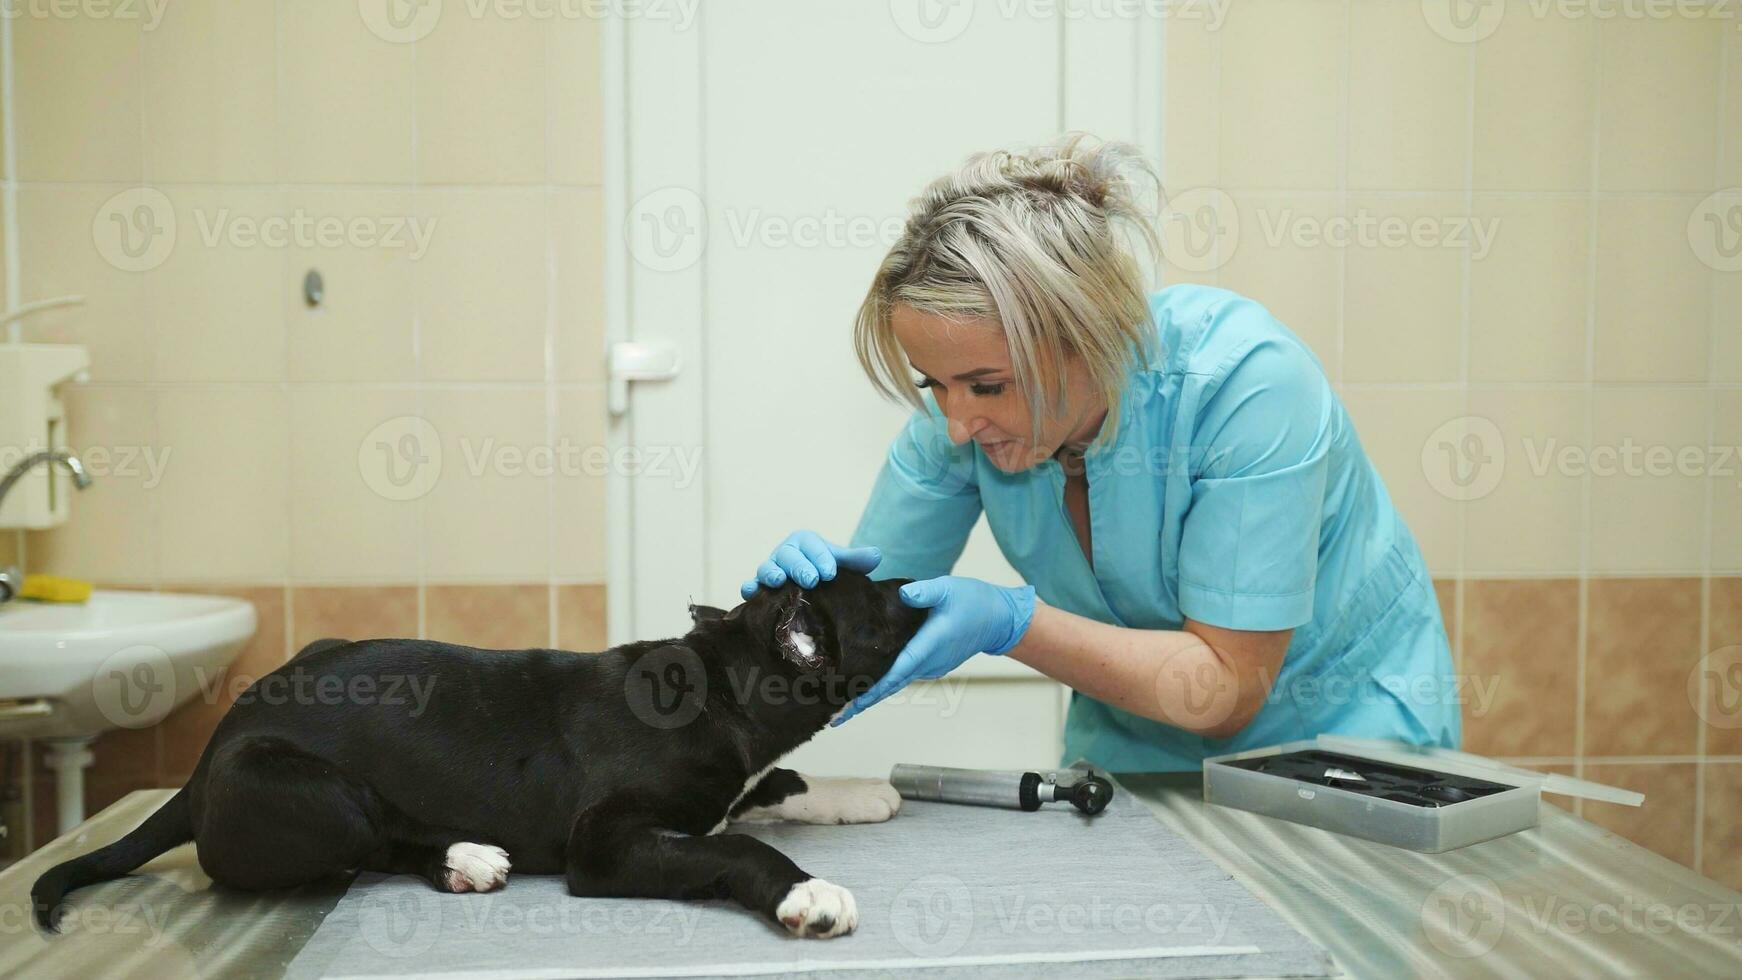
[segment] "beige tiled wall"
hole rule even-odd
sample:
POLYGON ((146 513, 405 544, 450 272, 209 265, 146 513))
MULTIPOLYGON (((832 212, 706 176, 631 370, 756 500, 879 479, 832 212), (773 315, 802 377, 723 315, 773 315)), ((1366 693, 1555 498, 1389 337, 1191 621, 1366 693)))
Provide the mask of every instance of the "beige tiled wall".
MULTIPOLYGON (((357 0, 180 0, 127 15, 10 17, 16 171, 3 176, 17 213, 18 302, 82 293, 87 304, 27 320, 24 340, 85 343, 92 353, 91 382, 70 389, 71 442, 97 473, 66 526, 47 532, 0 532, 0 559, 108 585, 234 593, 254 601, 262 627, 231 673, 257 677, 318 636, 423 635, 491 646, 603 646, 603 476, 575 460, 604 440, 599 22, 585 15, 533 16, 522 5, 446 5, 425 37, 375 31, 357 0), (115 246, 114 221, 131 222, 134 246, 174 221, 169 250, 138 269, 115 246), (386 476, 386 454, 407 445, 434 479, 410 500, 386 476), (338 227, 255 241, 246 231, 301 219, 338 227), (313 311, 302 302, 302 276, 313 267, 325 277, 326 301, 313 311), (162 195, 155 209, 117 206, 116 194, 141 187, 162 195), (526 453, 568 450, 549 475, 522 464, 526 453)), ((89 802, 100 807, 133 787, 179 784, 229 700, 197 701, 151 731, 108 734, 99 743, 89 802)))
POLYGON ((255 3, 191 0, 164 6, 160 24, 145 17, 18 17, 13 34, 20 300, 83 293, 86 306, 31 319, 25 339, 87 343, 93 355, 92 381, 70 392, 74 446, 167 454, 160 479, 128 469, 100 477, 66 528, 26 536, 31 564, 118 585, 598 584, 603 572, 601 479, 575 465, 546 478, 503 455, 603 439, 598 21, 585 16, 534 17, 518 7, 451 8, 412 44, 377 35, 354 0, 255 3), (367 442, 383 421, 423 418, 442 473, 425 494, 406 502, 371 488, 367 442), (174 223, 173 247, 142 271, 117 260, 100 227, 116 220, 174 223), (116 210, 114 194, 138 186, 163 195, 157 211, 116 210), (329 224, 268 242, 247 237, 253 228, 294 220, 329 224), (302 303, 301 280, 311 267, 324 276, 328 299, 316 310, 302 303))
MULTIPOLYGON (((1742 655, 1742 584, 1742 372, 1742 273, 1735 262, 1706 263, 1694 249, 1708 195, 1742 182, 1742 12, 1711 4, 1706 15, 1591 16, 1589 10, 1653 5, 1466 5, 1481 15, 1462 33, 1444 5, 1407 0, 1233 0, 1225 24, 1183 14, 1168 20, 1165 178, 1171 195, 1191 209, 1221 190, 1219 264, 1181 262, 1172 277, 1229 286, 1264 301, 1318 352, 1437 577, 1466 685, 1467 747, 1646 791, 1644 811, 1588 804, 1582 814, 1679 860, 1742 886, 1742 838, 1729 829, 1742 817, 1742 714, 1721 667, 1742 655), (1421 241, 1327 243, 1296 235, 1359 217, 1428 227, 1421 241), (1633 471, 1588 472, 1557 460, 1567 447, 1592 456, 1633 445, 1642 456, 1633 471), (1655 474, 1643 466, 1649 447, 1697 454, 1699 465, 1655 474), (1476 222, 1492 230, 1485 249, 1458 229, 1476 222), (1493 423, 1481 440, 1468 441, 1468 417, 1493 423)), ((1739 193, 1716 213, 1742 217, 1739 193)))

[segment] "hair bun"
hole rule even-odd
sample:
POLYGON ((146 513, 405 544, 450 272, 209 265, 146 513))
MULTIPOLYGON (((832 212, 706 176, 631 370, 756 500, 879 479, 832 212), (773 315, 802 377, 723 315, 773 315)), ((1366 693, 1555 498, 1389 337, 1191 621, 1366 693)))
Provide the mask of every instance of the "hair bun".
POLYGON ((1046 197, 1066 199, 1102 213, 1110 223, 1153 223, 1161 190, 1158 176, 1138 148, 1128 143, 1101 140, 1085 132, 1071 132, 1055 142, 1023 152, 1000 150, 973 154, 956 173, 936 181, 912 202, 911 217, 921 224, 957 200, 1015 194, 1034 197, 1042 207, 1046 197))

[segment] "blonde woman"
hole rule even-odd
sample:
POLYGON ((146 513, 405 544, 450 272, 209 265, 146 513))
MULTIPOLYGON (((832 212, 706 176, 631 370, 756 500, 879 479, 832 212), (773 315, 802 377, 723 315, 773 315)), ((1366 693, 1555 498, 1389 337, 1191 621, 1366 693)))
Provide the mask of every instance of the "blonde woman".
POLYGON ((1156 243, 1143 192, 1154 177, 1131 148, 1077 137, 1035 153, 983 153, 930 184, 913 203, 903 234, 880 265, 856 319, 855 344, 868 376, 884 392, 917 408, 893 444, 848 548, 804 530, 788 536, 744 587, 813 586, 843 568, 917 580, 901 588, 903 602, 930 610, 927 621, 884 678, 850 705, 837 724, 917 679, 940 678, 977 653, 1010 656, 1073 688, 1064 753, 1116 771, 1193 769, 1208 755, 1334 732, 1456 747, 1461 725, 1447 637, 1423 560, 1313 353, 1256 301, 1220 289, 1181 284, 1146 294, 1141 254, 1156 243), (949 574, 982 511, 1003 553, 1027 584, 1011 588, 949 574))

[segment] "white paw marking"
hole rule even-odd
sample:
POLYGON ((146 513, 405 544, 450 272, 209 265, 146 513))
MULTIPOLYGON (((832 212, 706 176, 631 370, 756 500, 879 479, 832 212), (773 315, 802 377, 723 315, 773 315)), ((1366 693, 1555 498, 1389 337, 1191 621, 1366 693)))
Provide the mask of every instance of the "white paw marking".
POLYGON ((819 878, 812 878, 793 886, 777 908, 776 916, 793 935, 801 937, 831 938, 852 932, 859 922, 855 900, 849 891, 819 878))
POLYGON ((460 841, 450 846, 446 853, 446 883, 450 892, 488 892, 504 886, 511 866, 507 853, 499 847, 460 841))
POLYGON ((772 806, 748 808, 734 819, 740 822, 760 823, 784 821, 818 824, 855 824, 887 821, 898 813, 902 798, 889 781, 875 778, 826 779, 804 776, 808 791, 788 798, 772 806))

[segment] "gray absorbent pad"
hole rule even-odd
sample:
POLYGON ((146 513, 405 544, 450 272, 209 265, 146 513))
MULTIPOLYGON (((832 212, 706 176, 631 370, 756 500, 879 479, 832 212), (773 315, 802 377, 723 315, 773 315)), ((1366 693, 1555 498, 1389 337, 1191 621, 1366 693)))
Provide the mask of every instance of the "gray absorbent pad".
POLYGON ((421 877, 361 875, 288 968, 291 980, 420 976, 534 978, 743 976, 886 977, 917 972, 936 978, 1153 976, 1164 977, 1324 976, 1334 972, 1328 956, 1121 790, 1104 814, 1089 818, 1061 805, 1030 812, 908 801, 888 823, 844 826, 733 825, 779 848, 807 872, 852 890, 861 916, 856 933, 831 940, 793 938, 778 926, 732 903, 571 897, 560 877, 511 876, 505 889, 493 893, 453 895, 435 892, 421 877))

